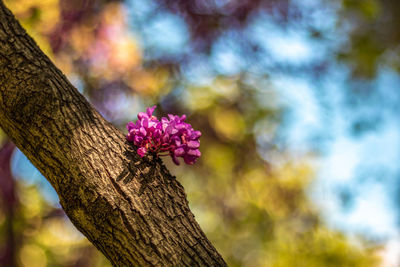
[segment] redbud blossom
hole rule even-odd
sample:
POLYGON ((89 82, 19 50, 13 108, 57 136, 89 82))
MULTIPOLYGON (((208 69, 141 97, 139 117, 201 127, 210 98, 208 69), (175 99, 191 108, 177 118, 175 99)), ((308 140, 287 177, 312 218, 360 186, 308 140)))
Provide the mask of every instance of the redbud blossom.
POLYGON ((146 113, 142 112, 138 113, 138 120, 134 123, 130 121, 127 125, 128 133, 127 140, 131 142, 138 147, 137 152, 143 158, 148 152, 153 153, 159 156, 163 156, 170 155, 174 163, 178 165, 180 164, 178 157, 183 158, 184 162, 188 164, 194 164, 201 155, 199 149, 200 143, 199 139, 201 135, 201 131, 195 131, 189 123, 184 122, 187 117, 184 115, 180 116, 168 114, 168 118, 162 117, 160 121, 159 119, 153 115, 156 106, 146 108, 146 113))

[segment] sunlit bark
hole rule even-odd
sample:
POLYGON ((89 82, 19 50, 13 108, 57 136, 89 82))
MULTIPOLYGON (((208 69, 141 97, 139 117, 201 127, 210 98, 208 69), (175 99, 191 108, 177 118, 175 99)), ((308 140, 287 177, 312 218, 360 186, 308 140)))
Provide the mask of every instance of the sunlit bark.
POLYGON ((159 160, 149 158, 141 160, 126 141, 124 135, 102 117, 68 81, 26 33, 0 0, 0 126, 20 149, 51 183, 58 193, 62 207, 73 223, 115 266, 226 266, 224 261, 201 230, 189 208, 183 188, 162 164, 159 160))

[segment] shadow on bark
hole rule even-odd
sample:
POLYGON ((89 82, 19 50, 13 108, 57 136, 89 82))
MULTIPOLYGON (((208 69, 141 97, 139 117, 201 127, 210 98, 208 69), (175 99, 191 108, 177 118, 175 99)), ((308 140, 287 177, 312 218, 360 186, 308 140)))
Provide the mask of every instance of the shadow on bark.
MULTIPOLYGON (((137 158, 137 153, 135 148, 130 142, 126 141, 128 147, 132 148, 132 150, 127 150, 123 153, 126 159, 123 164, 125 169, 121 172, 116 179, 117 183, 122 181, 125 185, 133 181, 133 179, 137 179, 140 186, 138 193, 139 197, 158 176, 159 171, 161 171, 161 168, 165 168, 162 163, 161 159, 153 155, 147 155, 139 160, 139 161, 134 159, 137 158)), ((173 180, 174 178, 172 175, 171 177, 173 180)))

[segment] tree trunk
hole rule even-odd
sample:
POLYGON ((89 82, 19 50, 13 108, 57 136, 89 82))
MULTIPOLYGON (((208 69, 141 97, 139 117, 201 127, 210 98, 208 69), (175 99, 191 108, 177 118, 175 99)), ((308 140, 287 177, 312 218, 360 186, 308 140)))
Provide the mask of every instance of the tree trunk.
POLYGON ((115 266, 226 266, 225 262, 203 233, 190 210, 183 188, 162 164, 160 160, 149 157, 140 159, 123 134, 101 116, 71 84, 38 47, 0 0, 0 126, 19 148, 52 184, 59 196, 61 205, 73 223, 115 266))

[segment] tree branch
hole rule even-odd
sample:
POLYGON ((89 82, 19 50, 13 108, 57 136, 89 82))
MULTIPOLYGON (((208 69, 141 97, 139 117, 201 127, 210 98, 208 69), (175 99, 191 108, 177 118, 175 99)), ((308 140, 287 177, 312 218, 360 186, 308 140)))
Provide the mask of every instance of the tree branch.
POLYGON ((140 159, 127 142, 123 134, 103 118, 69 82, 27 34, 4 4, 0 0, 0 126, 19 148, 51 183, 58 193, 61 205, 75 226, 116 266, 226 266, 225 262, 206 237, 195 220, 189 208, 183 188, 162 164, 160 160, 149 157, 144 160, 140 159))

